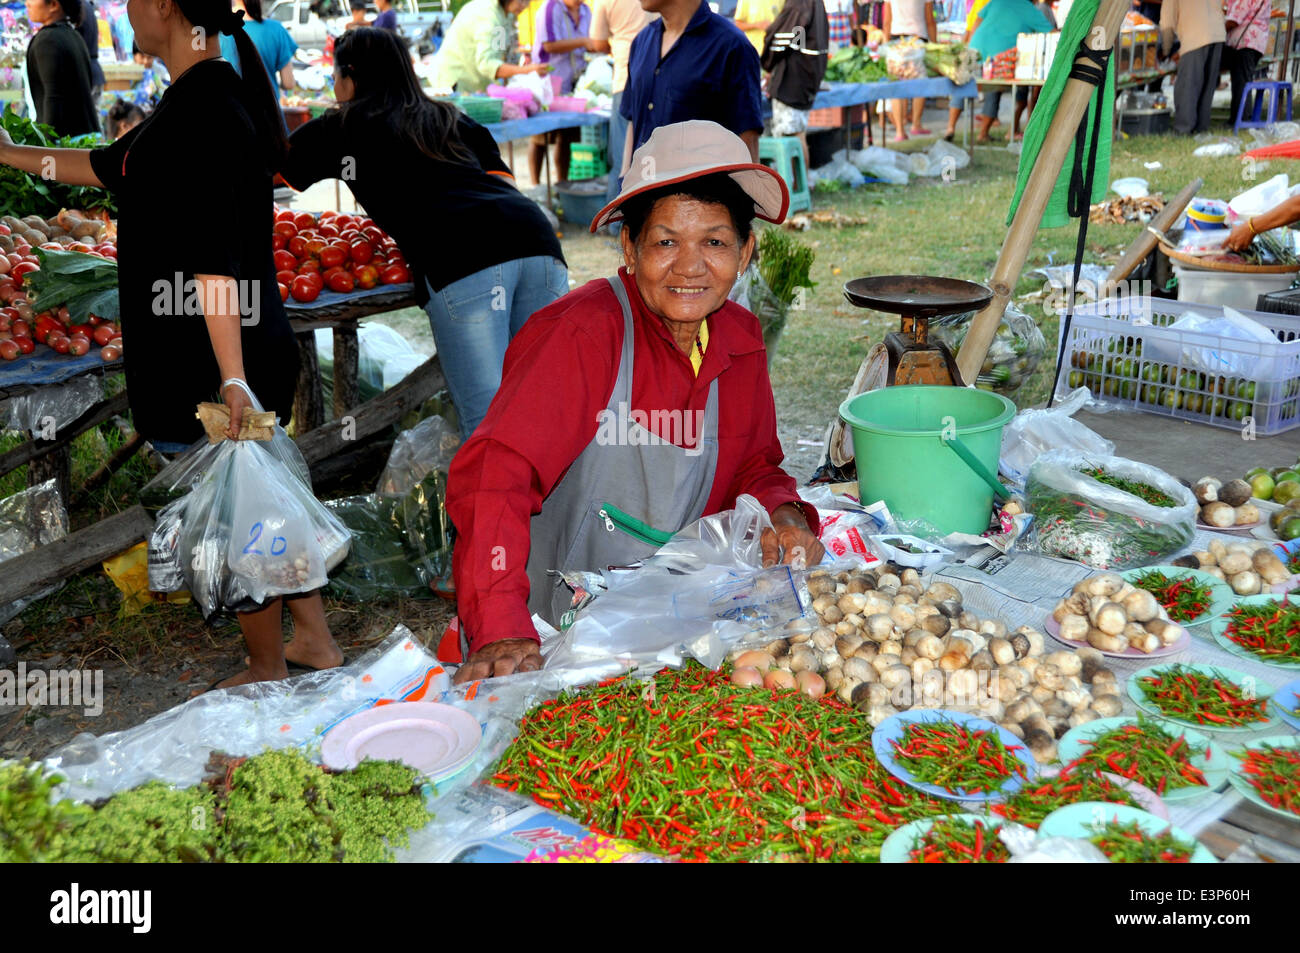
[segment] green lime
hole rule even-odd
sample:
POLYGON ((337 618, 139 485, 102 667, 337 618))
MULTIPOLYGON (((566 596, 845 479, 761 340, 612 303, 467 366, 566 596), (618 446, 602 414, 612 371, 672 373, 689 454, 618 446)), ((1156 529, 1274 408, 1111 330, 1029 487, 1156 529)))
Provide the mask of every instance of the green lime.
POLYGON ((1251 487, 1252 496, 1262 500, 1268 500, 1272 499, 1275 492, 1275 482, 1269 474, 1265 473, 1258 473, 1248 481, 1251 487))
POLYGON ((1300 481, 1292 480, 1286 480, 1277 484, 1274 490, 1272 498, 1273 502, 1279 503, 1285 505, 1294 500, 1300 499, 1300 481))
POLYGON ((1285 520, 1277 531, 1277 535, 1284 541, 1289 541, 1300 538, 1300 516, 1296 516, 1285 520))
POLYGON ((1254 476, 1260 474, 1268 474, 1269 472, 1267 468, 1261 467, 1255 467, 1245 472, 1244 479, 1249 482, 1254 476))
POLYGON ((1275 479, 1279 483, 1293 481, 1300 481, 1300 473, 1293 469, 1283 470, 1275 479))

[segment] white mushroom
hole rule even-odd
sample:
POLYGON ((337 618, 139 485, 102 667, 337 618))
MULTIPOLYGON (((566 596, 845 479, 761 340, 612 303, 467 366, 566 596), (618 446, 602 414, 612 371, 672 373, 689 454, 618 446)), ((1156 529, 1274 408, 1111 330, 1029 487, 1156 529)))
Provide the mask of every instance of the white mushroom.
POLYGON ((1015 659, 1014 651, 1009 641, 1004 638, 994 638, 990 640, 988 648, 995 661, 999 666, 1011 664, 1015 659))
POLYGON ((1138 589, 1124 598, 1121 605, 1129 619, 1136 622, 1144 623, 1158 617, 1161 608, 1159 603, 1151 592, 1144 589, 1138 589))
POLYGON ((893 620, 888 614, 878 613, 867 617, 865 631, 867 636, 878 644, 887 640, 893 632, 893 620))
POLYGON ((1088 617, 1068 613, 1060 622, 1059 633, 1062 638, 1072 641, 1084 641, 1091 626, 1088 617))
POLYGON ((1089 615, 1095 627, 1110 635, 1120 635, 1129 621, 1122 606, 1112 602, 1107 602, 1095 608, 1089 615))
POLYGON ((1113 717, 1119 715, 1122 711, 1122 701, 1117 695, 1111 694, 1094 695, 1091 707, 1100 717, 1113 717))

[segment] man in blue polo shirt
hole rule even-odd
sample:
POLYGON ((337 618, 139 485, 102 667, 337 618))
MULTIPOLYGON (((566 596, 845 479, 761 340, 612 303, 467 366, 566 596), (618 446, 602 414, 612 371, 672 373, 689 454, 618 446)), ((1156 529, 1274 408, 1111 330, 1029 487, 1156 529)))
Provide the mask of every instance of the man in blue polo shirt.
POLYGON ((624 159, 626 165, 635 149, 646 142, 655 128, 688 120, 712 120, 743 138, 755 162, 764 121, 760 96, 761 81, 759 57, 752 44, 734 22, 711 11, 707 0, 641 0, 642 9, 662 17, 643 28, 631 44, 628 79, 620 105, 620 113, 629 123, 624 159))

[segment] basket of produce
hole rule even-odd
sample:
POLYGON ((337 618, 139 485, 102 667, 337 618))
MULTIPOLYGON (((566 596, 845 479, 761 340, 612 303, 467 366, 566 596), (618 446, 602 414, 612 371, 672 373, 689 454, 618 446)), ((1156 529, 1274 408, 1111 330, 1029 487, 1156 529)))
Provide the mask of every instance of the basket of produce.
POLYGON ((1045 452, 1031 467, 1026 486, 1028 509, 1035 517, 1033 533, 1039 551, 1047 555, 1075 560, 1097 568, 1125 569, 1154 564, 1189 545, 1195 530, 1196 502, 1190 491, 1171 476, 1150 465, 1118 457, 1091 457, 1067 449, 1045 452))
POLYGON ((885 63, 874 57, 866 47, 854 46, 840 49, 832 55, 826 71, 825 78, 828 82, 836 82, 862 84, 886 81, 889 77, 885 63))
POLYGON ((883 49, 887 72, 890 79, 898 80, 921 79, 927 77, 926 62, 926 43, 915 39, 901 39, 886 44, 883 49))
POLYGON ((946 77, 957 85, 965 85, 977 77, 979 69, 979 56, 976 51, 959 43, 946 44, 938 43, 927 43, 925 47, 925 65, 932 72, 946 77))
MULTIPOLYGON (((996 392, 1013 399, 1034 373, 1047 350, 1045 338, 1035 321, 1016 305, 1008 305, 989 348, 975 383, 979 388, 996 392)), ((930 321, 931 333, 948 345, 955 355, 959 354, 975 312, 967 312, 955 315, 941 316, 930 321)))
POLYGON ((1079 307, 1061 348, 1066 356, 1055 388, 1058 399, 1080 386, 1087 386, 1097 398, 1108 404, 1240 431, 1247 416, 1252 420, 1257 436, 1271 436, 1300 426, 1300 316, 1240 310, 1239 314, 1272 334, 1272 342, 1196 329, 1226 319, 1224 308, 1156 299, 1125 297, 1079 307))

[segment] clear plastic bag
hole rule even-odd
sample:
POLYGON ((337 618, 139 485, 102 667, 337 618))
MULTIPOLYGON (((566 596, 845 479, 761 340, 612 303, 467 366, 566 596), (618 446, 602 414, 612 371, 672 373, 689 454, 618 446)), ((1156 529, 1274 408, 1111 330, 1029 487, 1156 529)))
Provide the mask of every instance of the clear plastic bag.
POLYGON ((1114 454, 1115 444, 1073 418, 1073 414, 1085 406, 1092 396, 1087 388, 1079 388, 1050 409, 1031 409, 1020 412, 1004 429, 998 470, 1022 487, 1031 467, 1037 458, 1050 450, 1065 449, 1075 450, 1088 455, 1109 457, 1114 454))
POLYGON ((1026 486, 1027 508, 1035 517, 1032 534, 1033 546, 1045 555, 1075 560, 1095 568, 1124 569, 1154 564, 1189 545, 1194 535, 1197 504, 1191 492, 1173 477, 1150 465, 1118 457, 1086 454, 1070 450, 1054 450, 1040 456, 1030 469, 1026 486), (1145 484, 1174 500, 1175 506, 1158 506, 1128 492, 1103 483, 1080 471, 1097 467, 1112 476, 1145 484))
MULTIPOLYGON (((66 536, 68 532, 68 515, 55 480, 52 479, 0 499, 0 562, 25 554, 66 536)), ((0 623, 9 621, 31 603, 54 592, 64 584, 64 580, 58 580, 55 584, 35 594, 0 607, 0 623)))
MULTIPOLYGON (((1046 340, 1033 318, 1014 305, 1009 303, 999 324, 975 383, 979 388, 996 392, 1013 399, 1024 385, 1033 375, 1047 350, 1046 340)), ((959 354, 975 312, 965 312, 933 319, 930 323, 931 332, 959 354)))
POLYGON ((349 531, 352 537, 348 557, 330 577, 330 590, 356 601, 383 596, 400 595, 415 598, 432 598, 433 594, 419 572, 408 546, 401 511, 402 498, 370 494, 329 501, 324 504, 349 531))
POLYGON ((894 41, 884 45, 882 49, 885 58, 888 75, 892 79, 923 79, 927 76, 925 43, 912 39, 894 41))
POLYGON ((305 477, 281 459, 281 454, 296 448, 277 424, 272 442, 226 440, 195 451, 185 471, 192 474, 200 457, 205 465, 189 493, 163 510, 151 541, 151 584, 171 575, 172 587, 155 591, 173 591, 177 567, 206 619, 221 609, 246 611, 272 597, 315 590, 326 584, 326 573, 346 556, 350 533, 315 497, 305 477), (179 521, 179 531, 168 535, 179 521), (283 435, 278 451, 274 444, 283 435))
POLYGON ((446 471, 461 443, 459 433, 441 416, 431 416, 421 421, 415 426, 402 432, 395 440, 386 465, 377 487, 377 493, 403 495, 408 493, 431 472, 437 470, 446 471))
POLYGON ((665 664, 679 663, 683 655, 691 655, 710 667, 718 667, 730 648, 753 631, 777 627, 802 616, 805 609, 799 593, 801 567, 780 566, 762 570, 760 534, 772 525, 766 511, 752 496, 739 496, 735 509, 708 516, 683 529, 634 571, 604 574, 606 586, 566 632, 556 653, 547 659, 547 666, 569 666, 605 658, 617 658, 630 664, 653 659, 665 664))

